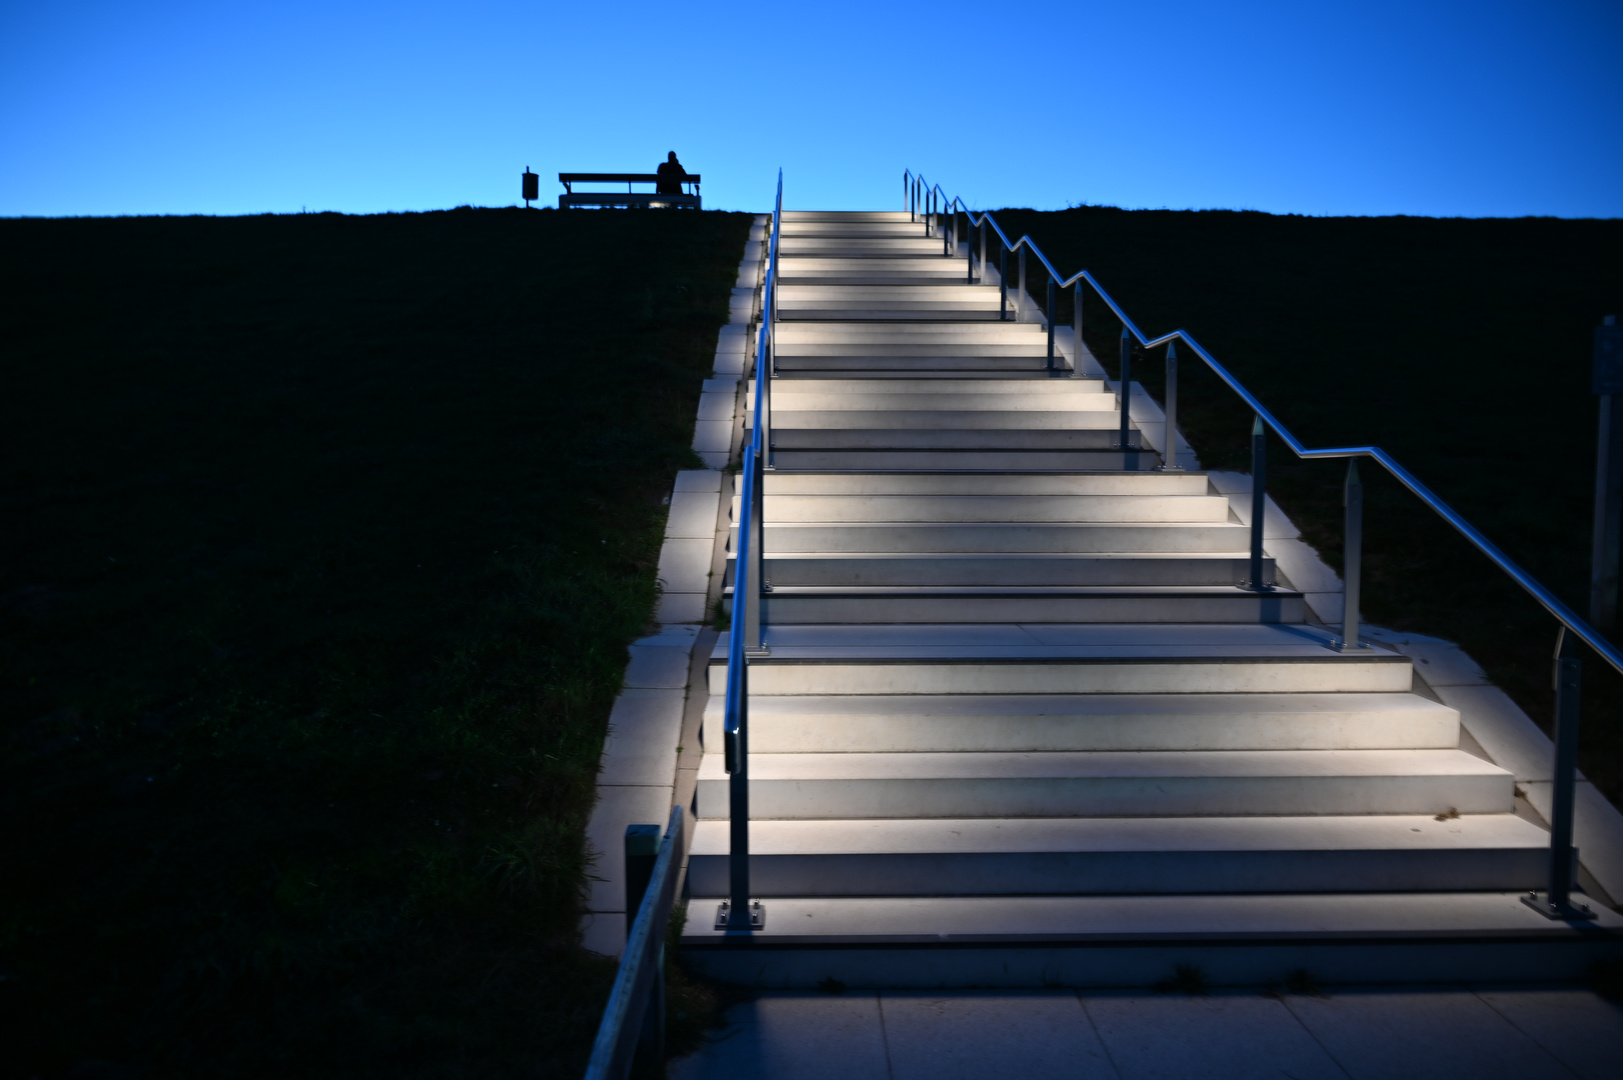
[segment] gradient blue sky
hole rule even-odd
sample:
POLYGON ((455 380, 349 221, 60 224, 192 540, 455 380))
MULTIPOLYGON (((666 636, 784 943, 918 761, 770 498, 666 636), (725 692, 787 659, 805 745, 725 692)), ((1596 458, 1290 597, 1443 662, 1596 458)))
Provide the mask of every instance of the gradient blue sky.
POLYGON ((707 206, 766 209, 777 165, 785 167, 787 204, 811 209, 899 206, 899 172, 911 165, 976 206, 1231 207, 1314 214, 1623 216, 1623 3, 1618 0, 1372 0, 1368 2, 1032 2, 1023 4, 599 2, 358 3, 10 0, 0 7, 0 216, 411 210, 515 203, 524 166, 543 174, 543 199, 554 199, 558 170, 651 170, 670 148, 704 176, 707 206))

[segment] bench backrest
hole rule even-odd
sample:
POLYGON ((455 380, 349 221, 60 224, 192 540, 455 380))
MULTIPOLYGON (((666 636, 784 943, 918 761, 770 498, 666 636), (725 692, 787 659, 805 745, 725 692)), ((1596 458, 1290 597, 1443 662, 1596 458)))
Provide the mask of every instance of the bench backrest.
MULTIPOLYGON (((589 183, 624 182, 628 185, 639 182, 656 183, 659 179, 657 174, 607 173, 561 173, 557 176, 567 191, 572 192, 572 184, 578 182, 589 183)), ((701 182, 700 174, 684 174, 683 182, 697 184, 701 182)))

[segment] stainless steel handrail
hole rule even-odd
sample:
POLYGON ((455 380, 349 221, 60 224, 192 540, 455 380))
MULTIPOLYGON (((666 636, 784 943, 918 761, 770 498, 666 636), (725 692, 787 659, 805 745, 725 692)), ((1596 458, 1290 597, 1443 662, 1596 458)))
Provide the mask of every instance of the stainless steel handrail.
MULTIPOLYGON (((1019 314, 1023 316, 1025 300, 1025 253, 1028 249, 1049 273, 1049 367, 1054 368, 1053 314, 1055 289, 1075 286, 1073 369, 1079 367, 1084 345, 1082 331, 1082 287, 1085 282, 1122 322, 1122 366, 1120 384, 1121 448, 1126 452, 1131 393, 1131 340, 1144 349, 1167 345, 1167 396, 1162 469, 1178 469, 1176 419, 1177 340, 1189 347, 1254 412, 1250 588, 1263 593, 1273 587, 1263 580, 1264 481, 1266 454, 1265 427, 1273 430, 1300 459, 1350 459, 1345 490, 1346 522, 1342 640, 1331 645, 1345 651, 1359 648, 1357 607, 1361 593, 1362 489, 1355 460, 1367 457, 1377 462, 1535 600, 1560 623, 1555 660, 1555 757, 1551 798, 1549 885, 1543 898, 1531 893, 1525 902, 1549 919, 1591 918, 1588 907, 1570 901, 1577 852, 1573 845, 1577 739, 1579 720, 1580 666, 1571 638, 1580 639, 1622 674, 1623 653, 1383 450, 1375 446, 1308 448, 1190 334, 1180 329, 1149 339, 1091 273, 1084 270, 1064 279, 1028 234, 1012 243, 988 211, 977 218, 966 204, 907 169, 902 177, 910 213, 915 214, 921 200, 927 205, 926 228, 940 228, 950 255, 956 250, 956 215, 962 211, 969 226, 982 228, 981 264, 985 267, 985 229, 990 224, 1004 247, 999 259, 1006 267, 1006 253, 1020 252, 1019 314), (952 217, 943 227, 941 216, 952 217)), ((969 275, 973 280, 974 248, 968 245, 969 275)))
POLYGON ((775 364, 775 326, 777 319, 778 250, 782 219, 782 172, 780 168, 763 283, 761 323, 757 339, 753 417, 749 445, 744 449, 739 490, 738 544, 735 551, 732 616, 728 641, 723 730, 726 770, 729 775, 729 898, 718 908, 716 929, 745 932, 762 927, 765 911, 749 897, 748 674, 750 658, 767 652, 762 631, 761 593, 768 587, 763 572, 764 472, 773 467, 770 430, 771 386, 775 364))
MULTIPOLYGON (((929 189, 940 195, 944 209, 949 206, 964 213, 974 226, 987 222, 1011 253, 1023 246, 1054 276, 1060 289, 1085 281, 1145 350, 1181 340, 1300 458, 1317 459, 1368 457, 1380 463, 1398 481, 1449 524, 1528 593, 1556 619, 1618 671, 1623 674, 1623 653, 1460 515, 1381 448, 1374 446, 1307 448, 1274 414, 1187 331, 1180 329, 1152 338, 1147 337, 1090 272, 1084 270, 1064 279, 1028 234, 1011 244, 989 210, 978 217, 955 196, 949 200, 937 185, 929 189)), ((927 184, 921 176, 908 170, 903 174, 927 184)))

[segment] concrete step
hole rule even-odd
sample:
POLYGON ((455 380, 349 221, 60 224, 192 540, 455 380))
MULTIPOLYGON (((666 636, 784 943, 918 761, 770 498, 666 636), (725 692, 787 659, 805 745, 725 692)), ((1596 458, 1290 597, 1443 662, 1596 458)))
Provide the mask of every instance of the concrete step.
MULTIPOLYGON (((1046 337, 1016 338, 1005 341, 955 341, 942 337, 909 341, 853 341, 849 342, 779 341, 774 354, 779 370, 797 370, 793 365, 785 366, 784 362, 834 358, 859 359, 865 361, 854 370, 879 370, 886 361, 912 360, 922 362, 913 366, 951 370, 945 365, 933 361, 959 359, 1035 358, 1046 363, 1046 337)), ((993 322, 984 324, 959 326, 964 331, 1003 327, 1010 324, 993 322)), ((978 370, 993 370, 985 365, 974 365, 978 370)), ((807 326, 811 324, 780 324, 780 326, 807 326)))
POLYGON ((990 343, 1031 342, 1046 344, 1046 330, 1038 324, 1006 321, 977 325, 946 325, 938 323, 900 324, 876 324, 860 322, 818 324, 814 326, 781 323, 774 333, 778 347, 794 344, 919 343, 937 341, 955 343, 983 342, 990 343))
POLYGON ((847 260, 811 259, 780 259, 780 285, 817 284, 845 284, 900 285, 963 282, 966 274, 962 265, 939 257, 927 260, 907 258, 897 259, 875 257, 867 260, 863 266, 847 265, 847 260))
POLYGON ((877 321, 916 324, 928 321, 934 324, 965 322, 1004 322, 996 304, 989 308, 939 305, 881 306, 859 307, 843 304, 814 304, 798 303, 779 307, 780 328, 791 325, 813 325, 823 322, 877 321))
POLYGON ((815 285, 779 285, 778 296, 779 307, 808 303, 843 303, 860 307, 930 304, 976 305, 998 307, 1002 290, 992 285, 970 285, 961 282, 956 284, 937 284, 882 286, 815 285))
POLYGON ((1105 449, 1003 450, 980 448, 890 449, 880 448, 828 449, 794 449, 779 447, 774 455, 774 464, 781 470, 875 469, 880 470, 958 470, 975 467, 991 470, 1007 470, 1073 472, 1084 470, 1151 470, 1162 462, 1153 452, 1125 453, 1105 449))
MULTIPOLYGON (((1117 588, 1141 587, 1233 586, 1249 577, 1249 555, 1166 554, 1154 555, 1113 553, 1092 555, 1019 553, 832 553, 821 551, 800 553, 768 549, 766 556, 766 578, 775 590, 805 586, 834 587, 996 587, 1083 586, 1117 588)), ((1275 580, 1274 560, 1265 558, 1265 580, 1275 580)), ((733 567, 729 558, 726 585, 732 585, 733 567)))
MULTIPOLYGON (((981 752, 1343 749, 1452 749, 1458 746, 1459 712, 1413 693, 1260 694, 958 695, 840 695, 756 696, 749 705, 749 747, 752 755, 788 753, 981 752)), ((721 747, 724 697, 709 697, 703 718, 704 746, 721 747)))
MULTIPOLYGON (((985 494, 768 494, 763 498, 764 521, 769 524, 793 522, 944 523, 983 523, 1009 525, 1019 523, 1098 522, 1118 524, 1138 522, 1179 523, 1224 523, 1229 521, 1228 498, 1219 495, 1147 494, 985 494)), ((732 498, 733 521, 738 520, 741 504, 738 496, 732 498)), ((817 548, 797 548, 792 550, 821 550, 817 548)))
MULTIPOLYGON (((866 427, 784 428, 775 423, 771 437, 773 450, 857 450, 1114 451, 1119 438, 1119 427, 1085 425, 1079 420, 1072 426, 1053 428, 1030 428, 999 426, 953 428, 908 427, 866 427)), ((801 468, 864 467, 865 462, 852 466, 803 464, 801 468)), ((988 469, 1004 468, 988 459, 983 466, 978 459, 969 459, 988 469)), ((1065 415, 1086 419, 1100 414, 1078 413, 1065 415)), ((795 467, 775 457, 774 467, 795 467)), ((1139 438, 1137 428, 1130 428, 1130 437, 1139 438)), ((873 468, 897 468, 902 466, 866 465, 873 468)), ((745 430, 746 443, 751 431, 745 430)), ((1152 451, 1139 451, 1150 456, 1152 451)))
POLYGON ((784 220, 780 235, 784 239, 814 237, 846 237, 915 239, 925 237, 925 225, 921 222, 882 220, 877 221, 841 218, 816 220, 784 220))
POLYGON ((778 355, 774 364, 778 373, 804 377, 815 377, 846 374, 867 378, 890 377, 913 377, 932 378, 947 375, 956 378, 1043 378, 1059 380, 1071 377, 1066 373, 1057 374, 1047 366, 1046 352, 1029 352, 995 356, 971 353, 955 356, 933 354, 914 356, 907 355, 879 356, 866 354, 840 355, 778 355))
MULTIPOLYGON (((761 601, 762 621, 817 625, 932 623, 947 624, 1020 622, 1025 623, 1299 623, 1306 618, 1305 600, 1301 593, 1280 589, 1261 594, 1231 586, 1147 586, 940 587, 774 586, 761 601)), ((732 590, 724 592, 723 609, 730 615, 733 609, 732 590)))
MULTIPOLYGON (((1333 632, 1314 626, 1278 624, 1162 624, 1120 623, 1020 624, 798 625, 778 621, 763 628, 769 654, 751 661, 749 683, 751 695, 876 694, 1328 693, 1406 693, 1413 689, 1410 659, 1379 645, 1347 654, 1332 649, 1333 632)), ((714 647, 708 670, 708 693, 720 694, 725 683, 726 635, 714 647)))
MULTIPOLYGON (((778 249, 781 256, 795 256, 816 255, 848 257, 869 254, 888 256, 936 256, 947 262, 953 261, 943 256, 943 241, 938 238, 929 238, 919 235, 912 237, 823 237, 791 236, 786 233, 780 238, 778 249)), ((960 274, 964 274, 963 263, 958 263, 960 274)))
MULTIPOLYGON (((842 395, 857 398, 906 396, 927 404, 943 397, 955 399, 964 396, 1013 399, 1018 401, 1074 397, 1105 397, 1116 401, 1116 395, 1099 378, 1037 377, 1030 373, 960 377, 953 373, 908 372, 888 373, 885 377, 855 377, 839 373, 820 373, 814 377, 778 377, 773 380, 771 389, 774 404, 810 396, 842 395)), ((747 400, 754 405, 754 380, 747 381, 747 400)))
POLYGON ((781 215, 781 220, 784 224, 825 221, 840 222, 910 222, 915 220, 922 222, 922 217, 916 219, 905 210, 899 211, 829 211, 807 210, 784 210, 781 215))
MULTIPOLYGON (((1109 413, 1120 422, 1117 395, 1103 392, 1098 382, 1086 380, 1055 379, 1028 385, 1026 390, 983 393, 957 392, 917 393, 906 388, 864 392, 822 391, 800 387, 785 390, 774 385, 770 407, 773 417, 802 416, 846 412, 899 414, 922 413, 928 415, 953 414, 957 417, 977 417, 986 413, 1018 413, 1022 417, 1040 414, 1087 411, 1109 413)), ((780 426, 817 426, 813 423, 791 424, 785 419, 780 426)))
MULTIPOLYGON (((1509 815, 1514 807, 1514 775, 1487 761, 1456 749, 1394 750, 1157 751, 1005 753, 1000 752, 751 754, 749 773, 751 821, 846 819, 1145 817, 1434 814, 1509 815)), ((698 772, 697 817, 724 820, 728 815, 728 777, 720 754, 705 755, 698 772)))
MULTIPOLYGON (((1051 403, 1064 408, 994 408, 995 400, 991 395, 985 408, 941 409, 911 408, 863 408, 854 401, 850 407, 822 410, 802 410, 775 402, 771 413, 774 432, 805 431, 835 431, 853 428, 896 430, 920 430, 946 434, 966 429, 988 430, 1015 429, 1031 432, 1070 430, 1119 430, 1119 413, 1113 397, 1093 393, 1051 403)), ((862 395, 866 397, 889 397, 878 395, 862 395)))
POLYGON ((1279 987, 1298 971, 1309 971, 1325 985, 1566 980, 1580 983, 1599 961, 1623 959, 1623 916, 1592 903, 1599 917, 1592 923, 1552 922, 1526 907, 1516 891, 1416 891, 1234 895, 875 897, 777 896, 767 903, 765 929, 749 935, 714 931, 714 904, 693 903, 681 940, 684 962, 703 977, 759 988, 814 990, 833 981, 851 988, 1081 987, 1143 990, 1173 976, 1176 965, 1194 965, 1213 986, 1279 987))
MULTIPOLYGON (((1284 817, 752 820, 750 831, 751 892, 762 897, 1223 894, 1228 893, 1336 893, 1465 890, 1525 890, 1542 886, 1548 873, 1548 835, 1543 829, 1508 813, 1465 816, 1440 822, 1431 814, 1284 817)), ((688 882, 695 898, 726 895, 728 825, 720 820, 700 820, 690 848, 688 882)))
POLYGON ((1104 495, 1206 496, 1210 489, 1205 473, 1194 471, 1133 474, 1107 472, 1052 474, 981 472, 939 473, 846 471, 842 472, 789 472, 780 470, 763 473, 765 489, 769 495, 988 495, 1067 496, 1104 495))
MULTIPOLYGON (((1191 524, 1158 522, 1130 523, 1095 522, 1084 524, 961 523, 955 524, 925 523, 766 523, 764 551, 773 552, 815 551, 828 555, 839 553, 893 553, 912 555, 935 552, 988 553, 999 552, 1077 555, 1088 553, 1189 553, 1216 554, 1249 549, 1249 527, 1229 522, 1191 524)), ((736 531, 728 550, 736 550, 736 531)))

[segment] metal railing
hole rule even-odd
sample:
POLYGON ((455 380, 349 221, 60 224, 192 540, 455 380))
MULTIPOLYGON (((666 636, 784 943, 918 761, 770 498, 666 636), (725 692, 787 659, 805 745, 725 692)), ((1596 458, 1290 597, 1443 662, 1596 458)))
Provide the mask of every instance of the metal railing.
MULTIPOLYGON (((749 900, 747 744, 748 658, 765 652, 761 635, 761 530, 764 469, 770 468, 770 393, 776 312, 777 251, 782 209, 782 174, 780 168, 767 255, 761 280, 761 325, 758 333, 755 372, 754 421, 743 457, 740 488, 742 494, 725 694, 724 742, 730 804, 730 896, 718 913, 716 928, 747 931, 762 928, 764 917, 762 906, 749 900)), ((646 1056, 663 1061, 664 991, 664 940, 684 850, 683 813, 675 806, 632 923, 622 961, 603 1016, 586 1073, 586 1080, 621 1080, 628 1076, 640 1046, 646 1056)), ((626 866, 628 883, 634 876, 629 849, 626 866)))
POLYGON ((715 929, 746 933, 764 926, 764 907, 749 896, 748 687, 750 658, 768 653, 763 637, 761 599, 770 586, 764 579, 763 551, 764 471, 773 468, 771 430, 771 387, 775 366, 775 327, 777 319, 778 250, 782 216, 782 173, 780 168, 762 285, 761 324, 758 332, 754 376, 754 404, 749 443, 744 449, 739 483, 740 509, 734 564, 733 601, 728 643, 723 725, 725 766, 729 777, 729 897, 718 906, 715 929))
MULTIPOLYGON (((667 828, 629 930, 624 953, 600 1025, 585 1075, 586 1080, 622 1080, 629 1075, 640 1045, 644 1055, 663 1064, 665 938, 683 854, 683 810, 679 806, 672 809, 667 828)), ((633 914, 628 904, 627 918, 633 914)))
MULTIPOLYGON (((1165 344, 1167 367, 1163 469, 1177 469, 1177 342, 1193 352, 1254 413, 1250 577, 1244 586, 1261 593, 1273 587, 1263 580, 1263 540, 1265 509, 1266 429, 1271 429, 1299 459, 1350 459, 1345 483, 1344 608, 1342 635, 1332 646, 1343 652, 1369 647, 1360 641, 1358 606, 1361 594, 1362 487, 1357 468, 1358 458, 1371 458, 1537 601, 1559 623, 1554 678, 1556 696, 1549 888, 1544 898, 1528 897, 1528 904, 1551 918, 1586 918, 1589 910, 1569 901, 1575 882, 1576 851, 1572 844, 1581 668, 1574 639, 1589 646, 1617 671, 1623 674, 1623 653, 1381 448, 1374 446, 1308 448, 1188 332, 1180 328, 1153 338, 1146 336, 1090 272, 1082 270, 1065 279, 1027 234, 1012 243, 989 211, 976 216, 965 203, 911 170, 903 170, 904 202, 912 221, 923 216, 927 236, 942 235, 944 256, 956 256, 960 241, 957 222, 961 214, 969 231, 979 228, 979 263, 984 278, 988 226, 999 239, 1003 318, 1008 313, 1007 255, 1020 253, 1016 317, 1025 315, 1027 250, 1047 272, 1048 369, 1063 375, 1055 360, 1053 315, 1057 290, 1075 287, 1072 376, 1078 376, 1083 345, 1083 285, 1087 285, 1121 322, 1122 366, 1119 388, 1121 418, 1118 448, 1132 450, 1128 442, 1132 342, 1145 351, 1165 344)), ((964 242, 968 281, 977 281, 975 244, 964 242)))

